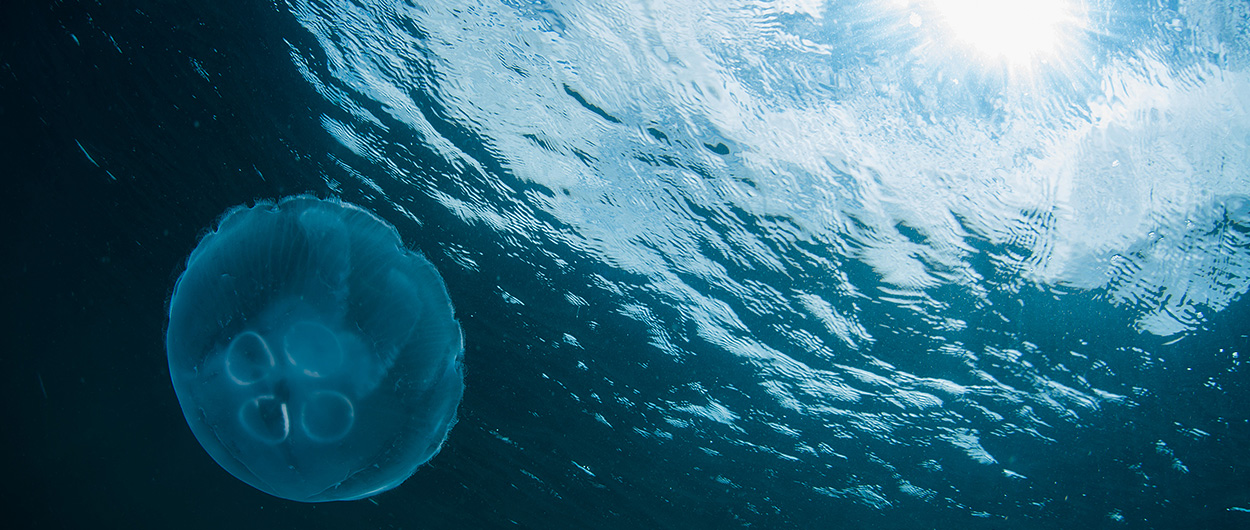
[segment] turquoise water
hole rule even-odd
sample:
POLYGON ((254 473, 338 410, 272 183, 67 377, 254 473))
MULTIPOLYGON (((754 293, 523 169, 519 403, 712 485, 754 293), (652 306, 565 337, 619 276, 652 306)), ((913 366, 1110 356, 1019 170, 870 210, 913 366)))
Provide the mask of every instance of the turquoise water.
MULTIPOLYGON (((147 328, 159 335, 159 298, 201 228, 228 205, 302 192, 339 197, 378 212, 442 272, 465 333, 466 397, 444 450, 403 486, 369 500, 308 508, 265 497, 214 469, 183 425, 171 390, 156 375, 136 382, 144 397, 104 397, 160 410, 142 424, 168 446, 160 472, 127 454, 158 443, 91 423, 125 465, 124 484, 161 500, 144 521, 160 527, 205 497, 228 499, 203 525, 589 528, 947 528, 1161 528, 1247 525, 1247 313, 1250 264, 1250 9, 1243 2, 1032 2, 1026 12, 961 0, 833 2, 291 2, 215 8, 65 4, 29 16, 49 28, 33 61, 12 61, 10 83, 34 95, 28 123, 50 122, 56 147, 94 194, 79 199, 117 245, 83 247, 132 268, 106 277, 148 286, 147 328)), ((19 380, 27 395, 73 418, 74 401, 40 396, 35 376, 75 381, 75 368, 32 361, 19 380)), ((144 343, 133 363, 161 367, 161 345, 144 343)), ((95 509, 119 518, 107 492, 95 509)), ((41 491, 86 494, 59 481, 41 491)), ((93 472, 76 471, 79 481, 103 480, 93 472)))

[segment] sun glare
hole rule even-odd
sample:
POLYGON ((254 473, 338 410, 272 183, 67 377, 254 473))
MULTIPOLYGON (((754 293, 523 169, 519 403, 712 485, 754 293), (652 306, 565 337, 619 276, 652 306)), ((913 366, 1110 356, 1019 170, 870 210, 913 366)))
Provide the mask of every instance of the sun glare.
POLYGON ((1013 62, 1023 62, 1055 53, 1065 30, 1064 24, 1073 18, 1064 0, 934 0, 933 5, 936 11, 949 26, 956 38, 965 42, 984 55, 1001 58, 1013 62))

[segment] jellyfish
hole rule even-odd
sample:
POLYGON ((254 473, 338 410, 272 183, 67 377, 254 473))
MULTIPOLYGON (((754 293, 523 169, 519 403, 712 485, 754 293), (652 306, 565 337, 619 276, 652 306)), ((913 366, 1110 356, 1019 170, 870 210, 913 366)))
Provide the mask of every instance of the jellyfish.
POLYGON ((439 451, 452 427, 463 392, 463 339, 446 287, 435 267, 419 253, 405 248, 395 228, 365 209, 342 201, 296 196, 227 211, 191 254, 170 298, 166 346, 172 383, 186 421, 201 446, 227 472, 261 491, 293 501, 312 502, 361 499, 398 486, 439 451))

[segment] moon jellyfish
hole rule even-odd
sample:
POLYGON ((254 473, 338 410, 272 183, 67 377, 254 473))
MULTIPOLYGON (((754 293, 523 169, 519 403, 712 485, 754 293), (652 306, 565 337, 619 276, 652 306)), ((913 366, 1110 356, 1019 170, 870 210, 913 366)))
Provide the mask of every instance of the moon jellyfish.
POLYGON ((438 452, 452 427, 463 392, 463 340, 445 285, 433 265, 419 253, 406 249, 394 227, 362 208, 344 202, 300 196, 229 210, 192 252, 170 300, 166 347, 172 382, 186 420, 200 444, 221 467, 239 479, 274 496, 306 502, 360 499, 396 487, 438 452))

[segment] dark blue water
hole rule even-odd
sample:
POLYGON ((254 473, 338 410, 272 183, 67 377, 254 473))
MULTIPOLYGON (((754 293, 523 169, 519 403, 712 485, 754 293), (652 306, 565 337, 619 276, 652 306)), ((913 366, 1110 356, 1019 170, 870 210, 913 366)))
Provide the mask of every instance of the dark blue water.
POLYGON ((165 2, 9 2, 0 10, 0 119, 5 170, 4 295, 5 504, 22 527, 285 528, 952 528, 1233 528, 1250 525, 1249 325, 1250 251, 1250 9, 1236 1, 1066 3, 1021 14, 944 2, 224 2, 192 7, 165 2), (366 501, 309 505, 272 498, 232 478, 201 450, 178 409, 163 351, 166 304, 186 256, 220 213, 232 205, 296 193, 338 197, 376 211, 440 269, 465 333, 466 391, 457 423, 441 452, 402 486, 366 501))

